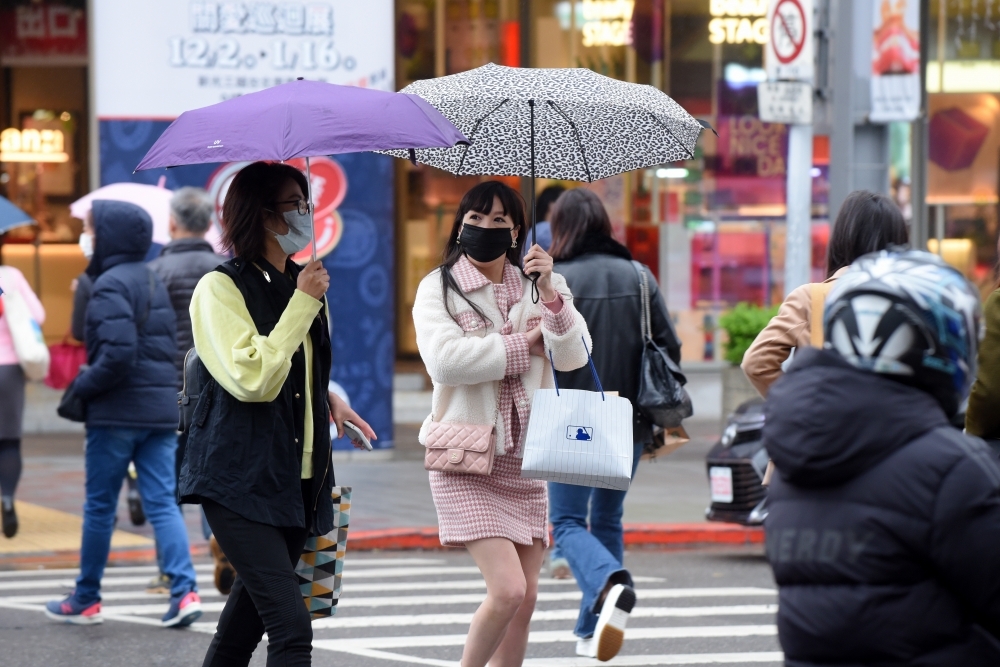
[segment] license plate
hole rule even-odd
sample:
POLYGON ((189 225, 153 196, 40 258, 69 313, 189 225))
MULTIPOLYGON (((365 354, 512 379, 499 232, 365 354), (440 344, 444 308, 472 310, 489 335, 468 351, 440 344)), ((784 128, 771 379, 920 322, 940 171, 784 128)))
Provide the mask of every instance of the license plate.
POLYGON ((709 472, 711 491, 711 498, 712 502, 727 503, 733 503, 733 492, 732 471, 731 467, 723 466, 721 467, 711 467, 709 472))

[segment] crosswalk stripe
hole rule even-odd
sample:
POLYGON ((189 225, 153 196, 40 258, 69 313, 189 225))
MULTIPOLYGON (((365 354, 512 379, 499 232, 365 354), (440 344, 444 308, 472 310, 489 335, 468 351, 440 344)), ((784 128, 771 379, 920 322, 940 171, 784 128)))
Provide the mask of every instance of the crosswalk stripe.
MULTIPOLYGON (((461 667, 459 662, 405 655, 389 652, 371 649, 358 649, 343 651, 353 655, 381 660, 388 660, 435 667, 461 667)), ((314 648, 325 648, 323 647, 316 647, 314 641, 314 648)))
MULTIPOLYGON (((338 604, 341 609, 353 607, 394 607, 433 606, 457 604, 480 604, 486 596, 480 593, 448 595, 412 595, 365 597, 353 597, 348 594, 349 590, 345 588, 345 595, 338 604)), ((642 589, 638 591, 640 606, 644 600, 725 597, 771 596, 778 594, 776 590, 768 588, 737 587, 733 588, 660 588, 642 589)), ((140 591, 112 592, 101 594, 102 602, 132 600, 166 600, 167 596, 156 596, 140 591)), ((554 593, 546 592, 538 593, 538 602, 557 602, 578 601, 582 596, 578 590, 554 593)), ((0 598, 0 602, 29 603, 45 602, 52 599, 52 595, 19 595, 0 598)), ((126 605, 130 608, 160 609, 159 604, 145 605, 126 605)), ((214 591, 201 592, 202 598, 220 595, 214 591)), ((120 613, 117 606, 103 606, 111 612, 120 613)), ((129 613, 154 613, 138 611, 129 613)))
MULTIPOLYGON (((141 600, 150 602, 161 601, 165 603, 169 601, 169 594, 150 594, 143 591, 122 591, 102 592, 102 604, 110 601, 141 600)), ((42 603, 68 595, 70 591, 66 590, 57 593, 53 592, 45 594, 9 596, 0 596, 0 604, 6 603, 23 604, 42 603)), ((213 589, 198 592, 201 598, 212 597, 224 597, 213 589)))
MULTIPOLYGON (((50 579, 48 580, 24 581, 10 581, 0 582, 0 591, 17 590, 27 590, 53 588, 63 588, 72 589, 75 585, 75 581, 71 579, 50 579)), ((137 584, 146 585, 150 580, 149 576, 135 576, 133 577, 105 577, 101 583, 102 587, 108 587, 137 584)), ((197 575, 196 579, 199 584, 210 584, 214 582, 214 575, 197 575)))
MULTIPOLYGON (((14 570, 0 572, 0 579, 25 578, 50 576, 76 576, 80 572, 78 568, 54 568, 52 569, 14 570)), ((107 571, 119 574, 155 574, 160 570, 155 566, 110 566, 107 571)), ((210 571, 214 569, 214 565, 208 564, 196 564, 193 568, 197 571, 210 571)))
MULTIPOLYGON (((345 568, 349 570, 367 567, 381 567, 390 565, 433 566, 439 566, 446 563, 445 559, 427 558, 364 558, 352 559, 348 557, 345 562, 345 568)), ((43 577, 48 576, 75 576, 79 574, 79 568, 54 568, 49 569, 15 570, 0 572, 0 579, 43 577)), ((160 570, 155 566, 115 566, 107 569, 117 574, 155 574, 160 570)), ((208 572, 214 569, 214 564, 195 564, 194 569, 201 572, 208 572)))
MULTIPOLYGON (((343 575, 350 592, 387 592, 421 590, 474 589, 486 589, 485 580, 480 578, 467 580, 429 581, 398 583, 353 583, 355 579, 351 571, 343 575)), ((50 579, 49 580, 18 582, 0 582, 0 591, 9 591, 57 588, 73 589, 75 581, 71 579, 50 579)), ((149 578, 144 576, 137 577, 105 577, 101 583, 103 589, 119 586, 148 583, 149 578)), ((571 579, 564 580, 540 579, 539 586, 575 586, 575 581, 571 579)), ((214 584, 214 575, 197 575, 198 584, 214 584)), ((654 583, 659 583, 664 580, 652 577, 654 583)), ((636 583, 640 583, 640 578, 635 578, 636 583)))
MULTIPOLYGON (((618 655, 612 663, 615 667, 638 667, 668 665, 733 664, 758 663, 773 663, 782 664, 785 656, 780 652, 713 653, 697 654, 635 655, 618 655)), ((557 658, 527 659, 522 663, 523 667, 594 667, 595 663, 592 658, 557 658)))
MULTIPOLYGON (((783 663, 784 655, 780 652, 747 652, 739 653, 668 654, 664 655, 618 655, 612 664, 618 667, 650 667, 664 665, 744 664, 749 663, 783 663)), ((438 667, 461 667, 459 662, 403 655, 384 651, 368 649, 349 650, 349 653, 362 657, 438 667)), ((524 660, 523 667, 594 667, 595 661, 591 658, 572 657, 574 658, 549 658, 524 660)))
MULTIPOLYGON (((777 626, 773 625, 751 625, 729 626, 723 625, 640 628, 629 628, 626 634, 628 640, 644 639, 723 638, 765 636, 777 636, 777 626)), ((380 649, 451 646, 464 646, 467 636, 461 633, 450 635, 440 635, 352 638, 324 639, 314 640, 313 646, 336 651, 344 651, 355 648, 375 648, 380 649)), ((569 631, 537 631, 529 633, 528 644, 568 642, 576 642, 578 638, 569 631)))
MULTIPOLYGON (((414 626, 429 625, 468 625, 472 621, 473 613, 465 613, 344 617, 334 617, 313 621, 313 630, 414 626)), ((746 615, 771 615, 777 613, 778 605, 770 604, 762 605, 746 605, 695 607, 636 607, 631 614, 632 618, 662 618, 673 617, 677 618, 746 615)), ((532 616, 532 622, 540 622, 574 620, 578 617, 579 609, 561 609, 557 610, 536 610, 532 616)))

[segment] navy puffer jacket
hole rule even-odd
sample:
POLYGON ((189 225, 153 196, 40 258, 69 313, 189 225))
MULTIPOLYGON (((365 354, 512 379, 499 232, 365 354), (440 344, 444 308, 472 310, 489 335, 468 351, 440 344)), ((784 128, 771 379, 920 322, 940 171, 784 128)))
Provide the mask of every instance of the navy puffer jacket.
POLYGON ((89 368, 74 381, 73 388, 87 405, 87 427, 124 427, 175 430, 178 422, 174 357, 176 353, 176 319, 166 288, 143 261, 152 240, 152 222, 147 213, 137 206, 123 202, 99 200, 92 205, 96 247, 86 273, 94 280, 92 294, 86 310, 85 339, 89 368))
POLYGON ((996 667, 1000 659, 1000 521, 1000 469, 983 442, 950 427, 945 412, 931 395, 880 375, 856 369, 833 352, 810 349, 798 353, 789 373, 772 386, 765 407, 764 443, 779 472, 768 491, 770 513, 766 521, 767 554, 779 587, 778 630, 788 667, 845 666, 996 667))

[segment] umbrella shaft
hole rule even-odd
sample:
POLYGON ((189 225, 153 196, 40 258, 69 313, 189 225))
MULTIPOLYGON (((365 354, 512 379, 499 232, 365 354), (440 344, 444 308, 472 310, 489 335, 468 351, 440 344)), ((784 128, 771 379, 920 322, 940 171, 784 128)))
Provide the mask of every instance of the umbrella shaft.
POLYGON ((316 241, 314 205, 312 193, 310 159, 307 155, 306 159, 307 195, 309 206, 310 225, 311 235, 311 261, 314 262, 317 260, 317 254, 316 241))
POLYGON ((529 100, 530 118, 530 190, 531 208, 530 213, 532 238, 531 239, 531 246, 536 245, 536 195, 535 190, 536 186, 535 179, 535 138, 534 115, 534 100, 529 100))

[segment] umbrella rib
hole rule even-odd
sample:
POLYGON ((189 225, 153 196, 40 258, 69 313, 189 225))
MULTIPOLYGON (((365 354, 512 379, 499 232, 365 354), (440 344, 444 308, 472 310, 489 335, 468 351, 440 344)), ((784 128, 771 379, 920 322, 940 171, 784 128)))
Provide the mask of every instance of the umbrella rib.
POLYGON ((688 159, 694 159, 694 155, 692 151, 686 149, 683 144, 679 141, 671 130, 653 113, 649 112, 650 117, 667 132, 674 141, 682 150, 686 150, 688 154, 688 159))
POLYGON ((580 152, 583 159, 584 167, 587 177, 588 183, 593 181, 580 133, 574 121, 551 99, 546 102, 557 111, 568 123, 572 129, 580 152))
POLYGON ((461 174, 468 151, 472 144, 475 140, 475 136, 479 128, 483 121, 495 112, 502 106, 508 102, 510 98, 505 98, 486 114, 478 119, 474 125, 468 139, 469 139, 469 143, 465 145, 461 159, 456 173, 461 174))

